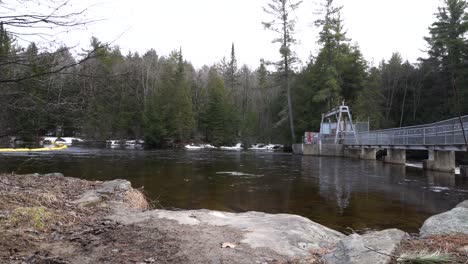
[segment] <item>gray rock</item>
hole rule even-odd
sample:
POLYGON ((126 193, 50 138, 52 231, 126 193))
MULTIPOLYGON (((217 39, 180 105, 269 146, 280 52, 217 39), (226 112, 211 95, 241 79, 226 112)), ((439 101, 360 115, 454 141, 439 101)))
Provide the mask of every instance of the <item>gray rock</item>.
POLYGON ((426 220, 421 228, 420 233, 421 237, 425 237, 433 235, 438 235, 458 233, 468 234, 468 200, 461 203, 451 210, 431 217, 426 220))
POLYGON ((80 198, 71 203, 77 204, 83 206, 95 204, 101 202, 106 194, 110 194, 119 191, 123 191, 132 189, 130 182, 125 180, 115 180, 109 181, 103 183, 101 188, 94 190, 87 191, 86 193, 82 194, 80 198))
POLYGON ((96 191, 92 190, 85 193, 78 199, 72 202, 74 204, 80 205, 81 206, 85 206, 94 204, 98 203, 102 201, 102 198, 96 191))
POLYGON ((333 251, 325 255, 323 259, 325 263, 332 264, 381 264, 389 263, 392 259, 389 255, 393 254, 402 240, 408 236, 405 232, 397 229, 390 229, 381 231, 374 232, 363 235, 353 234, 346 237, 339 242, 333 251))
POLYGON ((344 235, 338 232, 323 226, 301 216, 285 214, 269 214, 256 212, 236 213, 232 213, 204 210, 177 211, 157 210, 129 214, 123 211, 110 217, 113 220, 125 224, 141 223, 146 225, 152 221, 159 221, 156 219, 167 219, 174 220, 176 225, 191 226, 195 229, 202 229, 211 226, 221 226, 236 229, 243 238, 240 242, 246 244, 252 248, 267 248, 280 255, 296 258, 304 257, 309 255, 310 249, 321 249, 333 247, 344 235))
POLYGON ((456 207, 467 208, 468 208, 468 200, 466 200, 462 202, 457 205, 456 207))
POLYGON ((132 188, 130 182, 126 180, 122 180, 118 179, 119 180, 108 181, 103 183, 102 187, 100 189, 96 190, 99 193, 112 193, 116 191, 124 191, 129 190, 132 188))

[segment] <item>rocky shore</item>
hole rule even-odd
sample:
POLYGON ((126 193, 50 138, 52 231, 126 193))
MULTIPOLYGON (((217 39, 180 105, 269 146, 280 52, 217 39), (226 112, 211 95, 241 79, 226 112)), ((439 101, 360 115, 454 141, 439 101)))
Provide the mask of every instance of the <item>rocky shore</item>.
POLYGON ((411 236, 400 230, 394 229, 346 235, 296 215, 282 214, 268 214, 256 212, 232 213, 204 210, 191 210, 171 211, 151 208, 141 191, 134 189, 128 181, 120 180, 105 182, 95 182, 65 177, 59 173, 41 175, 23 175, 5 174, 0 176, 0 263, 297 263, 415 263, 417 259, 429 258, 439 261, 426 263, 468 263, 468 200, 450 211, 432 217, 426 220, 418 236, 411 236))

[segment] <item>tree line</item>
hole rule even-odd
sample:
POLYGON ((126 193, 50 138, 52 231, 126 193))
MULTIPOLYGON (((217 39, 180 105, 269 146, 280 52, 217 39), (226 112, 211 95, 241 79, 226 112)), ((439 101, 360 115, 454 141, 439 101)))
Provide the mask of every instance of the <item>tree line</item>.
POLYGON ((246 65, 238 66, 234 43, 230 48, 230 57, 197 69, 184 57, 182 47, 165 56, 152 49, 142 54, 134 53, 122 54, 119 47, 102 43, 95 36, 91 39, 88 50, 76 57, 65 46, 53 51, 39 48, 34 42, 22 48, 7 24, 0 21, 0 136, 16 135, 33 140, 43 135, 78 136, 94 140, 144 138, 148 144, 157 147, 190 142, 207 142, 217 145, 233 144, 240 141, 246 144, 257 142, 296 142, 305 131, 318 131, 321 114, 338 105, 344 100, 350 106, 356 119, 370 122, 372 128, 396 127, 431 122, 468 113, 467 61, 468 45, 466 35, 468 28, 467 2, 460 0, 444 0, 436 15, 436 21, 430 26, 427 38, 427 57, 414 62, 404 61, 397 51, 390 58, 374 65, 365 60, 358 45, 346 36, 345 23, 341 16, 342 6, 336 6, 333 0, 324 0, 322 13, 314 24, 321 29, 317 39, 321 49, 299 69, 294 49, 295 10, 300 8, 301 1, 271 0, 264 10, 273 19, 262 24, 279 36, 273 41, 280 46, 280 61, 261 60, 256 68, 252 69, 246 65))

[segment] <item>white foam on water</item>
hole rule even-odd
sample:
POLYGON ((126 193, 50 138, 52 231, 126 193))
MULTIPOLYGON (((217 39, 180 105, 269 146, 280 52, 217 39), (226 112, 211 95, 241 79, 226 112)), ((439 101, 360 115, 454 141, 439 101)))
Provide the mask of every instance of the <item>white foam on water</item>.
POLYGON ((439 193, 439 192, 451 190, 449 189, 451 188, 439 186, 433 186, 431 187, 430 188, 431 191, 439 193))
POLYGON ((246 173, 234 171, 224 171, 220 172, 216 172, 216 174, 222 174, 234 176, 244 176, 255 177, 264 176, 262 175, 258 175, 246 173))

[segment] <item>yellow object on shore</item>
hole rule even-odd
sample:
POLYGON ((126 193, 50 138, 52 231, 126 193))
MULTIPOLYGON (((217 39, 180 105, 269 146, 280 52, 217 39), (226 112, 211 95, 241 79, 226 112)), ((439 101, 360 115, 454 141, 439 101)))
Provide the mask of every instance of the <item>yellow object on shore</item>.
POLYGON ((47 151, 51 151, 62 150, 67 148, 67 146, 63 144, 56 144, 56 146, 54 147, 33 148, 6 148, 0 149, 0 152, 34 152, 47 151))

